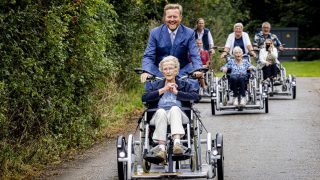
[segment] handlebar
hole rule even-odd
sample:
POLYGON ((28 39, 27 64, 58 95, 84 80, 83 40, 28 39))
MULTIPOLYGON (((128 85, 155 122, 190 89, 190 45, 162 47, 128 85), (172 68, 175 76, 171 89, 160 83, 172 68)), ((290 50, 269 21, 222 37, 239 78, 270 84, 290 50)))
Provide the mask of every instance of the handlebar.
MULTIPOLYGON (((165 78, 163 77, 158 77, 149 73, 149 72, 144 70, 140 68, 135 68, 134 70, 136 74, 142 75, 140 74, 147 73, 151 75, 147 77, 146 81, 147 81, 163 80, 165 78)), ((179 78, 180 80, 184 80, 189 78, 191 79, 195 79, 198 78, 194 76, 195 71, 196 72, 200 72, 205 73, 210 69, 206 68, 198 68, 200 69, 196 69, 190 72, 186 75, 179 78)))
POLYGON ((197 79, 197 77, 193 74, 196 72, 200 72, 205 73, 210 69, 206 68, 198 68, 200 69, 196 69, 188 73, 188 74, 181 77, 178 79, 184 80, 189 78, 192 79, 197 79))
MULTIPOLYGON (((255 46, 253 46, 253 50, 257 52, 258 52, 265 47, 264 46, 264 45, 259 46, 261 47, 255 46)), ((279 47, 273 46, 276 47, 278 51, 281 51, 283 50, 280 50, 280 47, 279 49, 280 45, 279 47)), ((285 44, 281 44, 282 47, 285 47, 287 45, 285 44)))
POLYGON ((151 75, 147 77, 146 81, 153 81, 158 80, 162 80, 165 78, 155 76, 151 74, 147 71, 144 70, 140 68, 136 68, 134 69, 135 73, 140 75, 144 73, 147 73, 151 75))

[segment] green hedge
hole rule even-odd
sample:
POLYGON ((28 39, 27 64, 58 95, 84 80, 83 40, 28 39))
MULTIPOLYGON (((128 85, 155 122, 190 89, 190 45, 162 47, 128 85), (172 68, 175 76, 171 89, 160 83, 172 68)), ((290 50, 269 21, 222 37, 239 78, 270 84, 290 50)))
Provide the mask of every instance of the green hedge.
POLYGON ((105 83, 105 77, 113 78, 113 72, 117 69, 112 58, 107 56, 106 51, 112 51, 114 38, 116 34, 116 20, 117 16, 112 5, 103 0, 79 1, 81 0, 56 2, 51 4, 39 4, 30 0, 23 3, 8 1, 1 13, 0 20, 0 31, 3 35, 0 39, 0 71, 0 105, 0 122, 0 174, 8 176, 16 171, 24 171, 30 161, 36 161, 47 154, 58 157, 63 150, 79 147, 84 147, 93 142, 96 136, 99 125, 100 117, 95 115, 93 91, 100 85, 105 83))

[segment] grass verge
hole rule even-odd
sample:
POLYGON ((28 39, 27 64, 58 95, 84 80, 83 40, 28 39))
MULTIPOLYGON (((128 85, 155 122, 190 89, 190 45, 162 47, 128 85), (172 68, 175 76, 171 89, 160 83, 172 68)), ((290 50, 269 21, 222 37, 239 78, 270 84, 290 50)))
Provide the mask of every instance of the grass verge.
POLYGON ((298 77, 320 77, 320 60, 315 60, 313 61, 290 61, 282 62, 282 64, 286 69, 286 73, 288 74, 292 74, 298 77))

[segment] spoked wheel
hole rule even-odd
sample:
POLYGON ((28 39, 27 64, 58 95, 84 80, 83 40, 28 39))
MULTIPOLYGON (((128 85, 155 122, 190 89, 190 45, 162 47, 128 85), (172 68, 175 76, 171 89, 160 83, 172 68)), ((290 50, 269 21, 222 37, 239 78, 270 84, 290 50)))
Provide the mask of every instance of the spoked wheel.
POLYGON ((214 99, 211 99, 211 109, 212 115, 215 115, 215 103, 214 99))
POLYGON ((217 159, 217 179, 219 180, 223 180, 224 178, 224 161, 223 144, 223 138, 222 134, 218 133, 216 135, 216 146, 219 156, 220 154, 220 159, 217 159))
POLYGON ((268 105, 268 97, 266 97, 264 101, 265 105, 265 113, 268 113, 269 112, 268 105))
POLYGON ((124 137, 123 136, 119 136, 117 140, 117 160, 118 176, 119 180, 127 180, 127 164, 126 162, 122 162, 118 160, 118 158, 122 158, 127 156, 126 147, 126 141, 124 137))

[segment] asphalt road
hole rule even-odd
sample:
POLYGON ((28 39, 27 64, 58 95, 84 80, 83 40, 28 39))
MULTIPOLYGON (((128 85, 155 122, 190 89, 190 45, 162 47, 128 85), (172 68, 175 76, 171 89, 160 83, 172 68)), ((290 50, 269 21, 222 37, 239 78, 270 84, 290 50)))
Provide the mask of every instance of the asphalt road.
MULTIPOLYGON (((216 116, 211 116, 210 103, 200 103, 195 106, 201 111, 202 119, 207 129, 213 134, 218 132, 222 133, 224 137, 225 169, 225 179, 230 180, 283 180, 308 179, 312 180, 320 179, 320 78, 297 78, 297 99, 293 100, 287 97, 276 97, 269 101, 269 113, 265 114, 263 110, 247 110, 241 112, 235 111, 218 111, 216 116)), ((93 180, 112 179, 117 179, 116 157, 115 150, 115 141, 112 140, 98 145, 74 161, 67 162, 56 168, 47 172, 47 176, 42 179, 72 180, 87 179, 93 180)))

